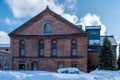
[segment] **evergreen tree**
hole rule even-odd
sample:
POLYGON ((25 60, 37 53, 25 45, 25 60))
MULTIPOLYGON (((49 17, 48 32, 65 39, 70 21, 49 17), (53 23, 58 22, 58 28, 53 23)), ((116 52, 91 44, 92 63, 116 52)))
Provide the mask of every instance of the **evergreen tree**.
POLYGON ((109 41, 107 37, 105 37, 103 41, 103 46, 102 46, 100 51, 99 56, 98 69, 101 70, 115 70, 115 58, 113 53, 112 52, 111 42, 109 41))
POLYGON ((117 63, 118 65, 118 70, 120 70, 120 43, 119 46, 119 55, 117 63))

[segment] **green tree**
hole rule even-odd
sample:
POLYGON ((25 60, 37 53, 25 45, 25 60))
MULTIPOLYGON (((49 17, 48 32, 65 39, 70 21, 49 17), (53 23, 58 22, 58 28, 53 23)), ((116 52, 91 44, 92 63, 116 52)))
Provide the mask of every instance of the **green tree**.
POLYGON ((120 43, 119 46, 119 55, 117 63, 118 65, 118 70, 120 70, 120 43))
POLYGON ((111 42, 109 41, 107 37, 105 37, 103 41, 103 46, 102 46, 100 51, 99 56, 98 69, 101 70, 115 70, 115 58, 113 53, 112 52, 111 42))

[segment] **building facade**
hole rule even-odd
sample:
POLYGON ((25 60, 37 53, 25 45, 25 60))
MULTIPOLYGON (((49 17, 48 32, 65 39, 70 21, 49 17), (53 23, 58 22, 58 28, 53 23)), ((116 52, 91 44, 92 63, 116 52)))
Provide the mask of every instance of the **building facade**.
POLYGON ((88 37, 86 33, 86 32, 79 28, 78 27, 52 11, 47 7, 46 9, 36 16, 31 19, 9 34, 11 40, 10 45, 11 45, 12 61, 12 70, 38 70, 55 71, 60 68, 75 67, 76 67, 82 71, 87 72, 87 59, 88 37))
MULTIPOLYGON (((103 36, 100 35, 101 26, 86 26, 86 32, 88 35, 89 42, 88 49, 88 71, 90 71, 96 69, 98 66, 99 53, 101 48, 102 47, 104 38, 107 37, 111 43, 112 47, 113 54, 115 55, 115 60, 116 58, 116 53, 117 43, 114 37, 114 36, 111 35, 107 36, 109 35, 103 36)), ((115 63, 116 65, 116 62, 115 63)))
POLYGON ((10 50, 10 46, 7 44, 0 44, 0 70, 10 70, 11 69, 11 65, 12 57, 9 50, 10 50))

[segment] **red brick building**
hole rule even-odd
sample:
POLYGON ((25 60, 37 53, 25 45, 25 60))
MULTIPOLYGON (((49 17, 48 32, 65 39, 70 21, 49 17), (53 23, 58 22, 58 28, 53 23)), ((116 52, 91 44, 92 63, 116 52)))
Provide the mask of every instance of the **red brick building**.
POLYGON ((34 17, 9 34, 11 40, 10 45, 11 45, 12 61, 12 69, 15 70, 38 70, 55 71, 59 68, 65 67, 76 67, 80 69, 82 71, 87 72, 87 57, 88 39, 87 34, 83 30, 79 28, 75 25, 71 23, 59 15, 55 13, 52 11, 47 7, 46 9, 39 14, 34 17))
POLYGON ((0 70, 6 70, 11 69, 11 63, 12 57, 9 50, 10 50, 10 46, 7 44, 0 44, 0 70))

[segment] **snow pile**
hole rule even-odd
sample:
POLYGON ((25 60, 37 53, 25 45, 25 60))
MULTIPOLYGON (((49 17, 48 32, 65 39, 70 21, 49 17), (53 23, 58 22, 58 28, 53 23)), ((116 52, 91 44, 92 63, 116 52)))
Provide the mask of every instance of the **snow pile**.
POLYGON ((97 77, 93 77, 96 79, 94 80, 120 80, 120 71, 96 71, 98 70, 94 71, 89 74, 94 75, 97 77), (100 78, 101 78, 102 79, 100 79, 100 78))
POLYGON ((120 75, 120 71, 95 71, 88 73, 73 74, 59 73, 53 72, 37 71, 0 71, 0 80, 120 80, 120 76, 118 75, 120 75))

